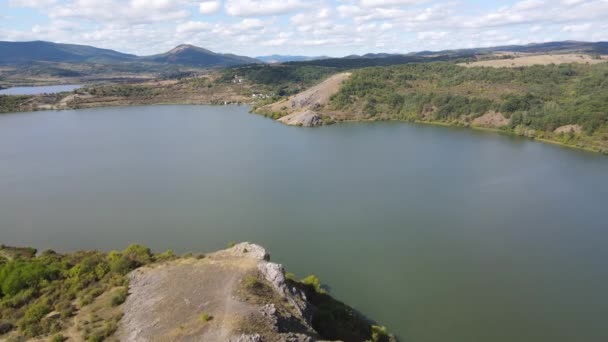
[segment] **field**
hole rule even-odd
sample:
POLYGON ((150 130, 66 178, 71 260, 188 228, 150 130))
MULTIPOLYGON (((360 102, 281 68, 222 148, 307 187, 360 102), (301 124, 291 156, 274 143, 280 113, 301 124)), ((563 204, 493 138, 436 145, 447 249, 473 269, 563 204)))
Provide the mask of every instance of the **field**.
POLYGON ((462 63, 458 64, 467 67, 495 67, 499 68, 504 67, 508 68, 523 67, 535 65, 564 64, 572 63, 589 64, 596 64, 608 61, 608 56, 594 56, 583 54, 556 54, 534 55, 524 55, 520 54, 516 55, 501 54, 501 59, 487 60, 482 60, 474 62, 462 63))

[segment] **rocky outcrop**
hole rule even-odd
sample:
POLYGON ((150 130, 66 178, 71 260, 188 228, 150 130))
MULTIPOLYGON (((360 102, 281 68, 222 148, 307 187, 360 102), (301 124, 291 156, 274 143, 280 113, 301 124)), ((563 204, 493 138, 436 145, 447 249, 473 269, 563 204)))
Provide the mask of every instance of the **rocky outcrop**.
POLYGON ((312 311, 305 294, 287 283, 283 266, 269 261, 269 255, 263 247, 249 243, 240 243, 230 248, 209 254, 202 258, 185 258, 141 268, 129 274, 129 295, 124 305, 124 315, 116 336, 122 341, 145 341, 156 340, 185 341, 224 341, 241 342, 282 341, 307 342, 318 341, 318 335, 312 327, 312 311))
POLYGON ((565 125, 557 128, 554 132, 558 134, 571 133, 581 133, 582 131, 582 126, 574 124, 569 124, 571 125, 565 125))
POLYGON ((283 116, 277 120, 288 125, 296 126, 311 127, 319 126, 323 124, 323 120, 319 114, 309 110, 302 112, 297 112, 283 116))
POLYGON ((474 126, 486 127, 491 128, 498 128, 506 126, 509 122, 509 119, 505 118, 502 113, 493 111, 489 111, 482 116, 475 118, 472 122, 474 126))

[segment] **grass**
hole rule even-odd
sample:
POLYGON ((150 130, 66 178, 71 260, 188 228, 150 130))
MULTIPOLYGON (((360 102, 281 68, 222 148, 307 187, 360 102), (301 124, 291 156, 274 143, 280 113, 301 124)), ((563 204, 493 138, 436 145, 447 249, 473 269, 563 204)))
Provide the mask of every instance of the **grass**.
POLYGON ((205 312, 204 312, 199 315, 199 317, 200 321, 204 323, 210 322, 214 317, 211 315, 205 312))

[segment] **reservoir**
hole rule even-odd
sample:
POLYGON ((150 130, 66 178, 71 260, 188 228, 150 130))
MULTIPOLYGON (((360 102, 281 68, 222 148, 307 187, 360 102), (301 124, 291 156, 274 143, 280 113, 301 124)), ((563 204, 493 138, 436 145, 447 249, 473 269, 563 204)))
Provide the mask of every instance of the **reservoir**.
POLYGON ((248 112, 248 106, 140 106, 0 115, 0 243, 66 251, 81 249, 121 249, 136 241, 157 250, 207 252, 223 248, 231 241, 250 241, 264 245, 275 260, 300 277, 315 273, 334 296, 394 331, 403 341, 422 342, 538 342, 608 342, 608 222, 608 157, 537 142, 527 139, 461 129, 392 122, 341 124, 317 128, 290 127, 248 112))

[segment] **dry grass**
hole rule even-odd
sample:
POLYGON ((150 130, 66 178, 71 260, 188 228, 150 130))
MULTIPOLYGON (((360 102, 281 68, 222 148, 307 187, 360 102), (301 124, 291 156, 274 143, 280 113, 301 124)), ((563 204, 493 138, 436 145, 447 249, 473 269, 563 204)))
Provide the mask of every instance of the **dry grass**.
POLYGON ((592 56, 583 54, 549 54, 547 55, 536 55, 518 56, 511 59, 506 59, 486 60, 469 63, 461 63, 460 65, 468 67, 479 67, 483 66, 488 67, 507 67, 507 68, 528 66, 535 65, 564 64, 568 63, 595 64, 608 61, 608 56, 602 56, 602 59, 594 59, 592 56))

